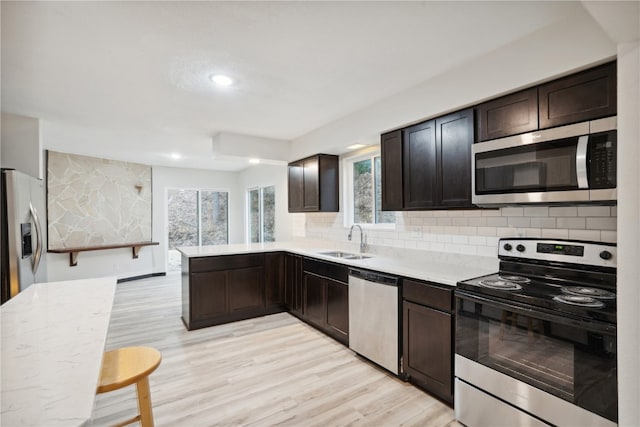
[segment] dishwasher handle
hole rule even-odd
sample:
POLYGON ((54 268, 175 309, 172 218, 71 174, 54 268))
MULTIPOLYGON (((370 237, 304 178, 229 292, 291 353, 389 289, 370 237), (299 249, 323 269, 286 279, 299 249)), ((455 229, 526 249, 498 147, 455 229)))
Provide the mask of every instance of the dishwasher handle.
POLYGON ((373 272, 365 270, 353 269, 349 269, 349 276, 350 276, 368 281, 387 285, 394 286, 398 286, 398 278, 394 276, 386 275, 381 273, 373 272))

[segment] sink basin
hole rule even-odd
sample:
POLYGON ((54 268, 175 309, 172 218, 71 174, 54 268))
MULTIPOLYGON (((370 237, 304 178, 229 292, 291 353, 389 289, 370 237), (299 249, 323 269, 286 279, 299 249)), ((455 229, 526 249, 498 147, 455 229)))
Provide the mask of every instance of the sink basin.
POLYGON ((335 251, 329 251, 325 252, 319 252, 319 254, 338 258, 353 260, 364 259, 370 258, 373 256, 368 255, 348 253, 349 252, 335 251))

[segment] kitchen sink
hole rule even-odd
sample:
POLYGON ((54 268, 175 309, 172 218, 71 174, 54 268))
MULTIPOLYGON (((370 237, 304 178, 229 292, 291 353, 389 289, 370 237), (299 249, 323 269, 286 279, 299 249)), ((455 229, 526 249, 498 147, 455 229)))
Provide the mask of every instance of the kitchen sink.
POLYGON ((368 255, 348 253, 349 252, 335 251, 329 251, 325 252, 319 252, 319 254, 338 258, 353 260, 355 260, 371 258, 372 256, 368 255))

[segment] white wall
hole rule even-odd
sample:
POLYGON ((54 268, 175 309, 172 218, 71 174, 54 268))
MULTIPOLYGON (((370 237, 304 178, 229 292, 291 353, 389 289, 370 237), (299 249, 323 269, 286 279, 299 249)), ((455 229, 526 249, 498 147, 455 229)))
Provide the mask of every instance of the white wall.
POLYGON ((2 152, 0 164, 2 168, 13 168, 34 177, 42 179, 44 175, 43 172, 43 154, 42 143, 40 135, 40 123, 38 119, 29 117, 5 113, 3 112, 1 116, 1 145, 0 151, 2 152))
POLYGON ((152 247, 153 257, 153 273, 166 272, 167 238, 167 220, 166 189, 171 188, 179 188, 221 190, 229 192, 229 207, 228 211, 229 219, 229 243, 240 243, 244 241, 244 194, 242 186, 240 172, 224 172, 194 169, 174 168, 154 166, 152 170, 153 199, 153 228, 152 233, 154 241, 160 242, 159 246, 152 247))
POLYGON ((640 347, 640 274, 640 170, 638 166, 640 157, 640 42, 620 44, 618 48, 618 209, 618 227, 620 231, 618 239, 619 260, 618 265, 618 336, 619 426, 640 426, 640 366, 638 359, 640 347))
MULTIPOLYGON (((521 88, 613 58, 616 54, 616 46, 587 12, 571 17, 571 22, 562 21, 469 62, 411 88, 322 127, 292 141, 291 146, 291 160, 320 152, 341 154, 345 151, 345 147, 359 141, 378 143, 380 133, 431 117, 472 105, 506 92, 521 88)), ((427 46, 424 54, 428 54, 427 46)))
MULTIPOLYGON (((244 218, 247 218, 247 204, 246 195, 248 189, 259 187, 275 186, 276 219, 275 230, 275 237, 277 241, 283 241, 290 240, 293 234, 291 214, 288 213, 288 192, 287 169, 287 165, 257 165, 245 169, 240 173, 242 186, 242 190, 244 197, 244 218)), ((245 229, 245 239, 247 235, 245 229)))

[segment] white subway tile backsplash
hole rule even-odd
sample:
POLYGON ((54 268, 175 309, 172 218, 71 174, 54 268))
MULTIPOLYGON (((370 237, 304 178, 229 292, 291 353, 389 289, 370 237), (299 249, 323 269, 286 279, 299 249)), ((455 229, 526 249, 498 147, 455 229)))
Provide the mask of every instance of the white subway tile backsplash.
POLYGON ((453 217, 455 218, 451 218, 451 224, 454 226, 468 226, 469 220, 468 218, 464 217, 453 217))
MULTIPOLYGON (((409 211, 396 213, 396 226, 394 230, 373 228, 367 230, 368 242, 373 245, 479 255, 496 257, 499 237, 538 237, 556 239, 572 239, 616 242, 617 238, 617 208, 604 206, 572 206, 558 207, 526 206, 524 207, 508 207, 497 209, 484 209, 441 211, 409 211)), ((333 240, 340 242, 346 241, 347 230, 344 226, 342 213, 311 213, 294 215, 295 226, 300 230, 296 235, 333 240)))
POLYGON ((600 241, 601 234, 599 230, 573 230, 569 229, 569 238, 572 239, 579 240, 596 241, 600 241))
POLYGON ((611 216, 617 217, 617 206, 613 206, 609 209, 611 209, 611 216))
POLYGON ((586 219, 586 228, 592 230, 596 229, 601 230, 617 230, 617 217, 594 217, 586 219))
POLYGON ((609 217, 612 209, 608 206, 578 206, 578 216, 585 217, 609 217))
POLYGON ((523 216, 524 214, 524 209, 520 207, 504 207, 506 208, 501 208, 501 215, 504 216, 510 217, 519 216, 523 216))
POLYGON ((485 236, 495 236, 497 235, 497 231, 496 227, 477 227, 477 231, 478 235, 485 236))
POLYGON ((530 226, 530 218, 528 217, 508 217, 508 226, 511 227, 518 227, 525 228, 530 226))
POLYGON ((452 225, 452 221, 451 218, 447 217, 440 217, 438 218, 437 219, 437 225, 442 226, 448 226, 452 225))
POLYGON ((488 217, 501 216, 502 216, 501 211, 500 209, 483 209, 482 212, 482 216, 488 217))
POLYGON ((486 221, 487 226, 494 227, 505 227, 508 225, 508 221, 507 217, 488 217, 487 216, 486 221))
POLYGON ((558 239, 567 239, 569 238, 569 234, 567 229, 541 229, 541 237, 545 238, 558 239))
POLYGON ((545 217, 549 216, 549 208, 547 207, 525 207, 524 210, 524 216, 533 217, 545 217))
POLYGON ((562 217, 573 217, 577 216, 577 207, 569 206, 565 207, 550 207, 549 210, 549 216, 562 217))
POLYGON ((487 224, 487 218, 483 217, 470 217, 469 220, 469 226, 477 227, 486 226, 487 224))
POLYGON ((531 224, 530 226, 534 228, 556 228, 556 218, 554 217, 532 217, 531 220, 531 224))
POLYGON ((575 217, 558 217, 556 221, 557 228, 578 229, 583 229, 586 227, 586 223, 585 218, 575 217))

